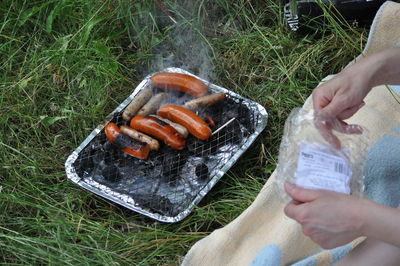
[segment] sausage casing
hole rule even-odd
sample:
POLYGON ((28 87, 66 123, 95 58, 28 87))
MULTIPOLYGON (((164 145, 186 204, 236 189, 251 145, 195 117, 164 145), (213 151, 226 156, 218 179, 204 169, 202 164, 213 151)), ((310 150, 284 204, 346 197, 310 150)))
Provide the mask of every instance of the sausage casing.
POLYGON ((198 97, 202 96, 206 94, 208 90, 206 85, 200 80, 190 75, 179 73, 160 72, 160 73, 155 74, 150 78, 154 86, 158 88, 167 89, 178 90, 184 92, 193 96, 198 97))
POLYGON ((135 97, 129 104, 125 109, 122 114, 122 118, 127 121, 128 121, 137 113, 139 109, 143 106, 151 99, 152 95, 152 91, 150 87, 146 87, 146 88, 139 92, 135 97))
POLYGON ((150 149, 153 150, 158 150, 159 148, 159 142, 153 138, 128 126, 121 126, 120 128, 123 133, 129 136, 134 139, 138 140, 138 141, 146 143, 150 145, 150 149))
POLYGON ((202 140, 205 140, 209 138, 211 134, 211 130, 207 124, 198 116, 193 112, 186 108, 180 106, 174 105, 164 105, 157 111, 157 115, 162 116, 160 117, 166 118, 185 127, 192 135, 202 140))
POLYGON ((161 102, 166 98, 167 94, 168 93, 162 92, 164 93, 159 93, 151 97, 151 98, 137 113, 137 115, 147 116, 148 115, 156 112, 156 111, 160 105, 161 102))
POLYGON ((130 155, 139 159, 147 159, 150 151, 150 146, 146 143, 141 142, 137 141, 122 133, 122 132, 116 124, 111 122, 105 127, 105 131, 106 137, 110 142, 120 148, 124 152, 130 155))
POLYGON ((185 103, 184 106, 185 107, 189 109, 194 110, 199 108, 203 106, 211 106, 216 104, 221 101, 225 98, 225 93, 216 93, 208 95, 195 99, 191 100, 185 103))
POLYGON ((136 116, 132 118, 130 124, 131 128, 135 129, 149 135, 161 140, 167 145, 174 149, 181 150, 185 147, 185 140, 183 136, 179 133, 170 125, 158 119, 153 117, 136 116))
POLYGON ((165 118, 160 117, 160 116, 155 115, 151 115, 149 116, 154 117, 168 124, 169 124, 176 130, 186 139, 189 133, 187 129, 183 126, 180 124, 175 123, 165 118))

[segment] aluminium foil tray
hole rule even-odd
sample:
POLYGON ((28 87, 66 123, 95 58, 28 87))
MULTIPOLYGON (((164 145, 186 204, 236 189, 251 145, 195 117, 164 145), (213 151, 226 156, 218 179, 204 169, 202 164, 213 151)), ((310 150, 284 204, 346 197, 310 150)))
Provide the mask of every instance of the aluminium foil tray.
MULTIPOLYGON (((141 188, 134 185, 128 177, 121 186, 114 185, 109 182, 102 182, 96 176, 96 170, 98 166, 91 162, 91 167, 87 166, 85 156, 89 157, 88 149, 96 149, 98 143, 105 143, 104 128, 107 123, 114 120, 139 92, 151 84, 150 78, 153 74, 148 75, 124 101, 101 122, 76 149, 68 158, 65 163, 66 174, 68 179, 79 186, 93 193, 138 213, 142 214, 159 221, 172 223, 177 222, 189 215, 194 206, 205 196, 218 181, 250 146, 267 125, 268 114, 264 107, 229 90, 206 81, 180 68, 166 68, 162 72, 184 73, 194 76, 207 84, 210 92, 215 93, 224 92, 230 101, 245 108, 252 116, 247 123, 251 123, 251 132, 246 131, 250 126, 244 126, 237 122, 237 126, 242 132, 238 143, 227 143, 227 133, 222 133, 217 142, 226 141, 212 150, 217 150, 216 155, 204 153, 204 156, 188 156, 185 165, 188 170, 182 169, 185 173, 183 179, 189 184, 183 188, 178 184, 179 190, 173 192, 172 184, 183 181, 179 179, 165 182, 166 178, 143 180, 147 182, 158 182, 156 187, 142 192, 147 194, 151 191, 156 199, 159 193, 167 193, 162 199, 167 198, 169 209, 153 207, 148 207, 139 196, 141 188), (190 176, 196 175, 188 168, 196 166, 196 161, 203 161, 208 159, 206 178, 203 174, 202 179, 190 176), (120 189, 132 185, 137 191, 120 189), (187 164, 188 161, 194 164, 187 164), (89 168, 86 172, 85 167, 89 168)), ((148 171, 160 171, 156 163, 143 162, 148 171)), ((142 166, 134 161, 129 171, 136 171, 135 169, 142 166)), ((195 140, 191 141, 203 150, 208 144, 200 144, 195 140)), ((118 160, 130 162, 139 159, 122 157, 118 160)), ((238 130, 233 128, 231 134, 236 134, 238 130)), ((175 151, 175 156, 180 157, 179 151, 175 151)), ((102 152, 98 151, 94 156, 99 156, 102 152)), ((107 164, 101 160, 99 164, 107 164)), ((166 168, 164 164, 160 166, 166 168)))

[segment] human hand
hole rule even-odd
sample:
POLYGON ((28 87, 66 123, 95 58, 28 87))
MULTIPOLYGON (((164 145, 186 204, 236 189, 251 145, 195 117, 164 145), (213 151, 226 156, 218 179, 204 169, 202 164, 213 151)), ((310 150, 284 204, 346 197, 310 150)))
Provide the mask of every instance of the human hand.
POLYGON ((362 134, 362 127, 355 125, 349 125, 343 121, 356 113, 359 109, 365 105, 363 100, 364 98, 371 88, 366 77, 358 75, 355 73, 359 67, 353 68, 350 67, 349 69, 340 73, 335 77, 314 89, 312 96, 315 113, 315 125, 319 130, 322 136, 331 144, 338 149, 340 148, 340 140, 333 134, 332 130, 348 134, 362 134))
POLYGON ((323 110, 328 115, 336 118, 340 120, 344 120, 349 118, 357 112, 364 104, 363 99, 372 87, 369 85, 368 78, 357 73, 359 67, 351 67, 343 71, 333 78, 315 88, 312 94, 314 110, 318 111, 323 110))
POLYGON ((294 199, 285 207, 284 211, 287 216, 295 220, 301 224, 303 233, 323 248, 329 249, 346 244, 363 234, 364 221, 363 216, 363 210, 367 210, 367 203, 368 201, 344 194, 329 191, 319 190, 311 190, 302 188, 292 184, 286 183, 285 188, 286 192, 294 199))
POLYGON ((312 95, 314 108, 316 112, 316 126, 324 138, 336 148, 340 148, 340 143, 336 136, 332 133, 332 129, 349 134, 361 134, 361 128, 353 125, 347 125, 343 120, 350 118, 353 115, 364 105, 363 99, 374 86, 385 84, 400 84, 400 48, 392 48, 378 52, 367 57, 363 58, 352 65, 346 68, 332 79, 315 88, 312 95))

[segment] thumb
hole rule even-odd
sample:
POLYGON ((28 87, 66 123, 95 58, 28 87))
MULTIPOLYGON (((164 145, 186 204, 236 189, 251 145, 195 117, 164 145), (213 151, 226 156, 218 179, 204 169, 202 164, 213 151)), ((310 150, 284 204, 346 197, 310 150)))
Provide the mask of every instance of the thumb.
POLYGON ((290 183, 286 182, 285 185, 285 190, 290 197, 294 200, 300 202, 309 202, 315 200, 318 196, 319 192, 316 190, 305 189, 290 183))
POLYGON ((365 105, 365 102, 363 101, 359 103, 342 111, 338 116, 337 118, 340 120, 344 120, 350 118, 352 116, 360 109, 365 105))
POLYGON ((334 97, 331 102, 322 109, 322 111, 330 117, 336 117, 343 111, 347 109, 345 101, 339 97, 334 97))

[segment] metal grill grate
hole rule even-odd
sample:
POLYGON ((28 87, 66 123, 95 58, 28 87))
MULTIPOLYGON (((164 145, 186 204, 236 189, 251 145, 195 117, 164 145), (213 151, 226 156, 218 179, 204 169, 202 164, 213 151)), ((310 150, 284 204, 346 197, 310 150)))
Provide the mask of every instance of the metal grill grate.
MULTIPOLYGON (((106 139, 104 129, 97 133, 78 153, 71 165, 73 171, 79 178, 78 184, 96 193, 158 220, 171 222, 181 220, 189 213, 191 208, 207 193, 216 182, 230 167, 251 143, 266 125, 266 112, 260 112, 260 106, 239 96, 229 92, 222 103, 206 109, 207 113, 211 115, 216 124, 216 129, 230 120, 234 118, 230 123, 210 137, 209 141, 202 141, 192 136, 187 137, 185 150, 175 151, 163 144, 158 151, 152 151, 147 160, 139 160, 123 153, 106 139)), ((115 112, 111 120, 120 126, 127 123, 121 118, 121 110, 115 112)))

